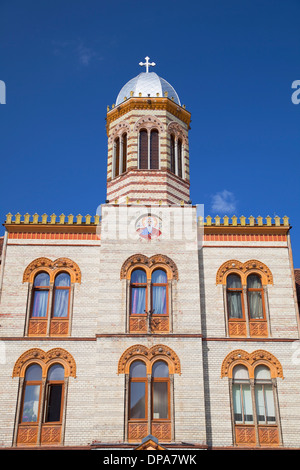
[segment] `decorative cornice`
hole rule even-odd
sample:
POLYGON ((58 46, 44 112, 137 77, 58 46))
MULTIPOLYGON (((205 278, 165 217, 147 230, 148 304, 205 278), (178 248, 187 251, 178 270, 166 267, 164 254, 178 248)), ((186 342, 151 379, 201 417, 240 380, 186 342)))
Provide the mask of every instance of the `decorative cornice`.
POLYGON ((283 379, 283 372, 282 367, 280 363, 276 357, 272 354, 264 350, 257 350, 251 353, 247 353, 246 351, 242 350, 236 350, 231 352, 227 355, 223 361, 221 369, 221 378, 225 377, 232 378, 233 368, 237 365, 242 365, 246 366, 249 372, 249 379, 254 378, 254 370, 257 365, 264 365, 270 368, 271 376, 273 378, 279 377, 283 379))
POLYGON ((130 366, 133 361, 137 360, 141 360, 145 362, 147 370, 147 374, 151 374, 152 366, 155 361, 159 360, 163 360, 167 362, 169 366, 169 373, 172 374, 176 373, 181 375, 181 368, 180 361, 176 353, 172 349, 167 346, 159 344, 148 348, 146 346, 138 344, 130 347, 123 353, 119 361, 118 366, 118 374, 129 373, 130 366))
POLYGON ((141 97, 137 98, 130 97, 122 103, 116 107, 114 107, 110 110, 108 109, 106 121, 107 121, 107 135, 109 135, 109 127, 112 122, 131 111, 135 109, 144 110, 148 109, 151 110, 164 110, 169 112, 178 118, 188 126, 189 126, 191 118, 191 114, 183 107, 177 104, 169 98, 165 97, 161 97, 153 98, 154 97, 145 98, 141 97))
POLYGON ((235 273, 240 275, 241 279, 242 285, 246 285, 247 283, 246 279, 249 274, 254 273, 258 273, 261 277, 263 285, 273 284, 273 276, 271 270, 265 264, 260 261, 256 260, 250 260, 243 263, 237 260, 228 260, 220 266, 217 272, 216 279, 216 285, 221 284, 226 285, 226 279, 229 273, 235 273))
POLYGON ((70 377, 68 376, 76 377, 76 365, 75 361, 73 357, 70 353, 65 350, 61 348, 56 348, 49 350, 51 351, 46 352, 41 349, 37 348, 32 348, 22 354, 16 362, 13 371, 12 377, 25 377, 26 368, 32 363, 38 363, 42 368, 42 376, 47 378, 47 372, 50 366, 55 363, 59 363, 63 365, 65 370, 65 377, 70 377))
POLYGON ((160 254, 156 254, 149 258, 145 255, 141 254, 135 254, 130 257, 123 263, 120 274, 120 279, 125 279, 130 277, 131 270, 138 266, 142 266, 147 269, 147 268, 151 270, 156 267, 162 266, 166 268, 171 274, 174 279, 178 280, 179 276, 178 275, 178 269, 175 263, 168 257, 164 255, 160 254))

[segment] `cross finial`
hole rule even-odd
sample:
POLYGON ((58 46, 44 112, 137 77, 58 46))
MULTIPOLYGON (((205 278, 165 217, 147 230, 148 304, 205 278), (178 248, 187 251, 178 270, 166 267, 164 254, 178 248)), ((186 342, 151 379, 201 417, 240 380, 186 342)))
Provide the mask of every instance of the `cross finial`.
POLYGON ((154 62, 150 63, 149 61, 149 57, 147 57, 149 56, 145 57, 146 62, 145 63, 141 62, 138 64, 141 66, 146 66, 146 73, 150 72, 149 71, 149 66, 155 66, 156 64, 154 62))

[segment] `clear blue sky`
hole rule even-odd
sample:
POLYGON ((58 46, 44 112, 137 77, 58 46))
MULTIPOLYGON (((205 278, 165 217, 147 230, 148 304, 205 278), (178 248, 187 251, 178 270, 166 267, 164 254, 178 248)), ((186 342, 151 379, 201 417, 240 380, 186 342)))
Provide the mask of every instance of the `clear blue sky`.
POLYGON ((138 64, 147 54, 157 65, 154 70, 174 86, 182 102, 192 114, 190 137, 191 191, 193 203, 205 204, 205 215, 288 216, 293 227, 291 231, 295 266, 300 268, 300 215, 299 200, 300 106, 292 103, 292 82, 300 79, 300 0, 254 0, 140 1, 50 0, 0 0, 0 79, 6 83, 6 105, 0 105, 0 152, 1 156, 0 205, 0 219, 3 224, 6 213, 95 214, 97 206, 106 200, 107 139, 105 129, 106 106, 114 103, 121 86, 142 71, 138 64))

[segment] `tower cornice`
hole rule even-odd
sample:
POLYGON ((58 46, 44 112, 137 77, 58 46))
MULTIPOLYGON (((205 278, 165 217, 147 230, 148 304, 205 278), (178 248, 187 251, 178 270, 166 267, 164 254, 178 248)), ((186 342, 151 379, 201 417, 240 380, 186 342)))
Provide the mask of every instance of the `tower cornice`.
POLYGON ((189 112, 183 107, 179 105, 169 98, 165 97, 155 97, 157 98, 149 97, 148 98, 142 97, 132 97, 125 100, 119 105, 107 111, 106 124, 107 136, 109 133, 109 128, 110 124, 122 116, 135 109, 142 110, 164 110, 169 112, 183 122, 189 127, 191 119, 191 113, 189 112))

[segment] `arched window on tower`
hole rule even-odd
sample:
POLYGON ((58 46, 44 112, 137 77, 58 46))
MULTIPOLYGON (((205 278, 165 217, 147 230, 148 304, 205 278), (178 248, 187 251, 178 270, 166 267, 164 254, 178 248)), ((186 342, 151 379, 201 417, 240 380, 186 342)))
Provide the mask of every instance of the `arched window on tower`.
POLYGON ((147 130, 143 129, 142 129, 139 134, 139 168, 142 169, 148 169, 148 135, 147 130))
POLYGON ((177 148, 178 156, 178 175, 181 179, 182 177, 182 151, 183 147, 182 140, 180 139, 178 139, 178 150, 177 148))
POLYGON ((127 171, 127 133, 124 133, 122 136, 122 169, 121 173, 123 173, 127 171))
POLYGON ((171 141, 170 144, 171 144, 170 147, 171 147, 170 150, 171 157, 170 166, 171 172, 175 174, 175 136, 172 134, 171 133, 170 140, 171 141))
POLYGON ((152 129, 150 135, 150 169, 159 169, 159 135, 157 129, 152 129))
POLYGON ((114 177, 115 177, 119 175, 120 157, 120 139, 118 136, 114 141, 114 171, 113 169, 114 177))
POLYGON ((150 132, 145 129, 141 129, 139 133, 139 169, 159 169, 159 133, 157 129, 152 129, 150 132))

